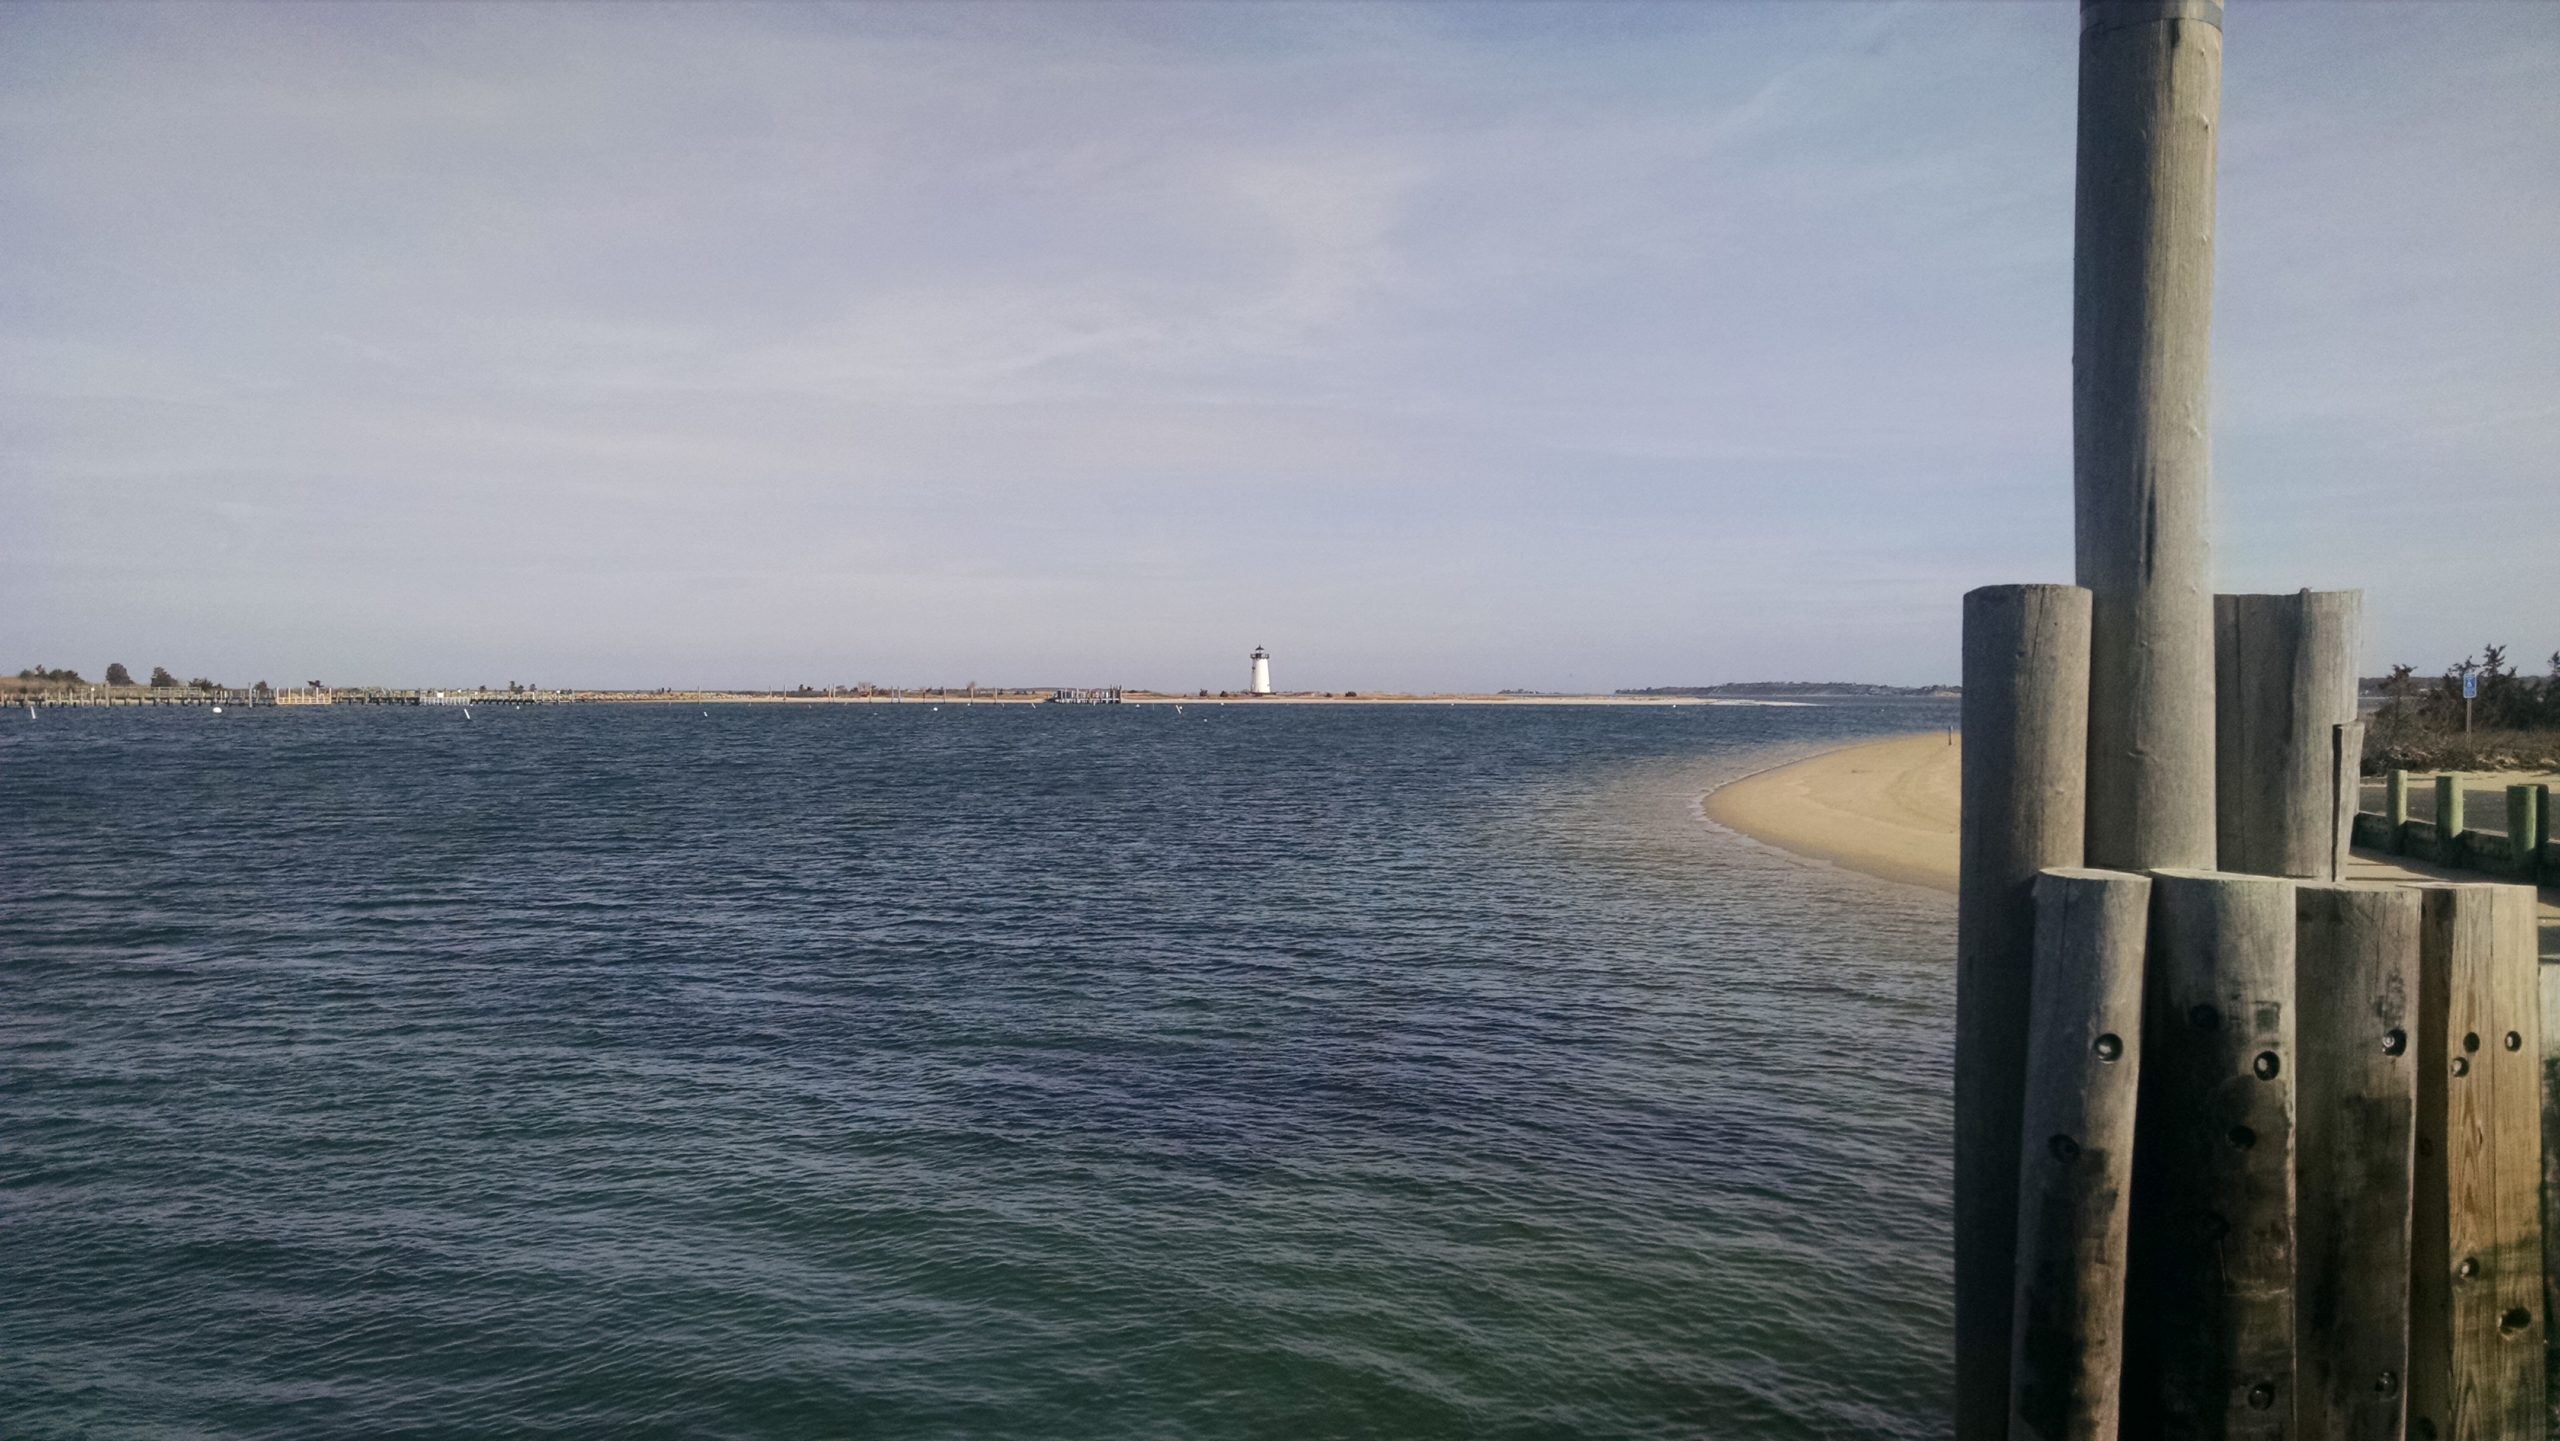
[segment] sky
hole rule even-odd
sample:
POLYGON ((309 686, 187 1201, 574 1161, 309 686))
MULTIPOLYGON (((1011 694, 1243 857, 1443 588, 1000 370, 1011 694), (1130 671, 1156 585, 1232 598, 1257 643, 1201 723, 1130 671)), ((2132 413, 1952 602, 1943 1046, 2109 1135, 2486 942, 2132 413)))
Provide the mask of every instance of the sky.
MULTIPOLYGON (((2069 4, 969 4, 950 6, 6 5, 0 15, 0 661, 294 683, 778 686, 852 683, 1242 687, 1250 648, 1268 645, 1282 689, 1603 689, 1771 678, 1953 681, 1961 593, 1981 583, 2071 579, 2069 349, 2076 14, 2069 4)), ((2560 5, 2234 3, 2227 14, 2214 368, 2216 584, 2223 590, 2366 589, 2369 665, 2441 667, 2491 640, 2538 658, 2560 643, 2560 5)))

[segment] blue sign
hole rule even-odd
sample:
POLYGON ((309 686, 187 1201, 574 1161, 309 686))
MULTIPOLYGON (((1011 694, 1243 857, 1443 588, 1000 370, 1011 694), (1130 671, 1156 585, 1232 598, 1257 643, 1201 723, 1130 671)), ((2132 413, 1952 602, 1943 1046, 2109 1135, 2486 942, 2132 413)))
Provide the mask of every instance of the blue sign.
POLYGON ((2479 680, 2477 672, 2465 672, 2463 679, 2463 698, 2467 700, 2477 699, 2479 680))

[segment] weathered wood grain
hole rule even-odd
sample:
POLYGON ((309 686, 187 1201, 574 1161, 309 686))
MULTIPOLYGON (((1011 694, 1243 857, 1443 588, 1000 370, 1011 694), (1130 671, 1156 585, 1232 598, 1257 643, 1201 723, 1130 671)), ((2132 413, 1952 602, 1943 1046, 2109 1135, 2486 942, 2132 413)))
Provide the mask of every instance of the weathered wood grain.
POLYGON ((2331 792, 2334 811, 2328 879, 2342 879, 2348 872, 2361 802, 2363 744, 2367 727, 2360 721, 2352 721, 2333 727, 2331 792))
POLYGON ((2419 1139, 2412 1281, 2411 1436, 2459 1441, 2538 1436, 2542 1433, 2545 1372, 2541 1206, 2541 1079, 2540 996, 2532 891, 2523 887, 2482 884, 2425 887, 2421 940, 2419 1139))
POLYGON ((2139 1071, 2150 879, 2124 872, 2057 868, 2035 880, 2034 980, 2023 1117, 2010 1435, 2046 1441, 2111 1441, 2118 1433, 2127 1240, 2139 1071))
POLYGON ((2222 870, 2321 879, 2338 879, 2341 831, 2352 815, 2354 790, 2348 790, 2347 820, 2341 820, 2338 727, 2356 723, 2362 592, 2305 590, 2288 594, 2226 594, 2215 597, 2216 800, 2218 865, 2222 870))
POLYGON ((2294 882, 2280 879, 2176 869, 2154 872, 2130 1269, 2124 1435, 2143 1438, 2289 1437, 2296 1405, 2294 1125, 2296 960, 2294 882))
POLYGON ((2083 845, 2089 595, 2075 586, 2025 585, 1980 588, 1965 597, 1955 1104, 1956 1379, 1959 1435, 2003 1437, 2008 1414, 2020 1121, 2033 953, 2034 878, 2043 869, 2078 865, 2083 845))
POLYGON ((2222 57, 2219 5, 2190 0, 2083 0, 2078 80, 2073 359, 2075 578, 2093 592, 2088 864, 2134 870, 2215 863, 2214 656, 2208 534, 2210 448, 2207 380, 2214 256, 2216 142, 2222 57))
MULTIPOLYGON (((2545 1320, 2544 1408, 2548 1416, 2555 1400, 2560 1400, 2560 1342, 2556 1342, 2548 1319, 2560 1311, 2560 1248, 2548 1240, 2560 1224, 2560 965, 2538 965, 2540 1039, 2541 1215, 2543 1234, 2543 1316, 2545 1320)), ((2552 1417, 2545 1430, 2560 1436, 2560 1417, 2552 1417)))
POLYGON ((2413 1042, 2420 978, 2421 894, 2414 886, 2306 882, 2296 892, 2297 1089, 2296 1144, 2299 1285, 2296 1300, 2299 1435, 2342 1441, 2395 1441, 2402 1436, 2409 1369, 2410 1267, 2418 1058, 2413 1042))

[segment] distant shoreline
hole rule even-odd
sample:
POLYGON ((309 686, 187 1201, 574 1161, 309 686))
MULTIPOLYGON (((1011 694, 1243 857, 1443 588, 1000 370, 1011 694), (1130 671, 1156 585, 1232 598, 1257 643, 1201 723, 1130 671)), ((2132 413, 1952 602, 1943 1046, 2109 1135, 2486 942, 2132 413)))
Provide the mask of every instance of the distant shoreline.
POLYGON ((1055 699, 1061 693, 1044 690, 991 693, 899 692, 865 694, 687 690, 641 691, 496 691, 355 687, 258 693, 247 689, 129 688, 82 687, 0 692, 0 703, 41 707, 230 706, 261 709, 348 706, 512 706, 573 704, 1017 706, 1069 704, 1293 706, 1348 705, 1535 707, 1800 707, 1863 699, 1853 696, 1819 699, 1773 699, 1622 694, 1562 695, 1518 693, 1308 693, 1196 695, 1122 690, 1113 700, 1055 699))

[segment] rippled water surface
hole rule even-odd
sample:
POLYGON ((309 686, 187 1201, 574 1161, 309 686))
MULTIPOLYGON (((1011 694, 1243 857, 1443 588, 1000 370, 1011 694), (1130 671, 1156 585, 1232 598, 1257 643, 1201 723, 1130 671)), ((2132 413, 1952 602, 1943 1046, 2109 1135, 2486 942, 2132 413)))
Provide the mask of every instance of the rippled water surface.
POLYGON ((1698 793, 1790 749, 1941 721, 1935 709, 1022 708, 898 706, 251 712, 52 712, 0 732, 0 1434, 14 1436, 1767 1437, 1940 1436, 1946 1429, 1951 901, 1786 858, 1704 823, 1698 793))

